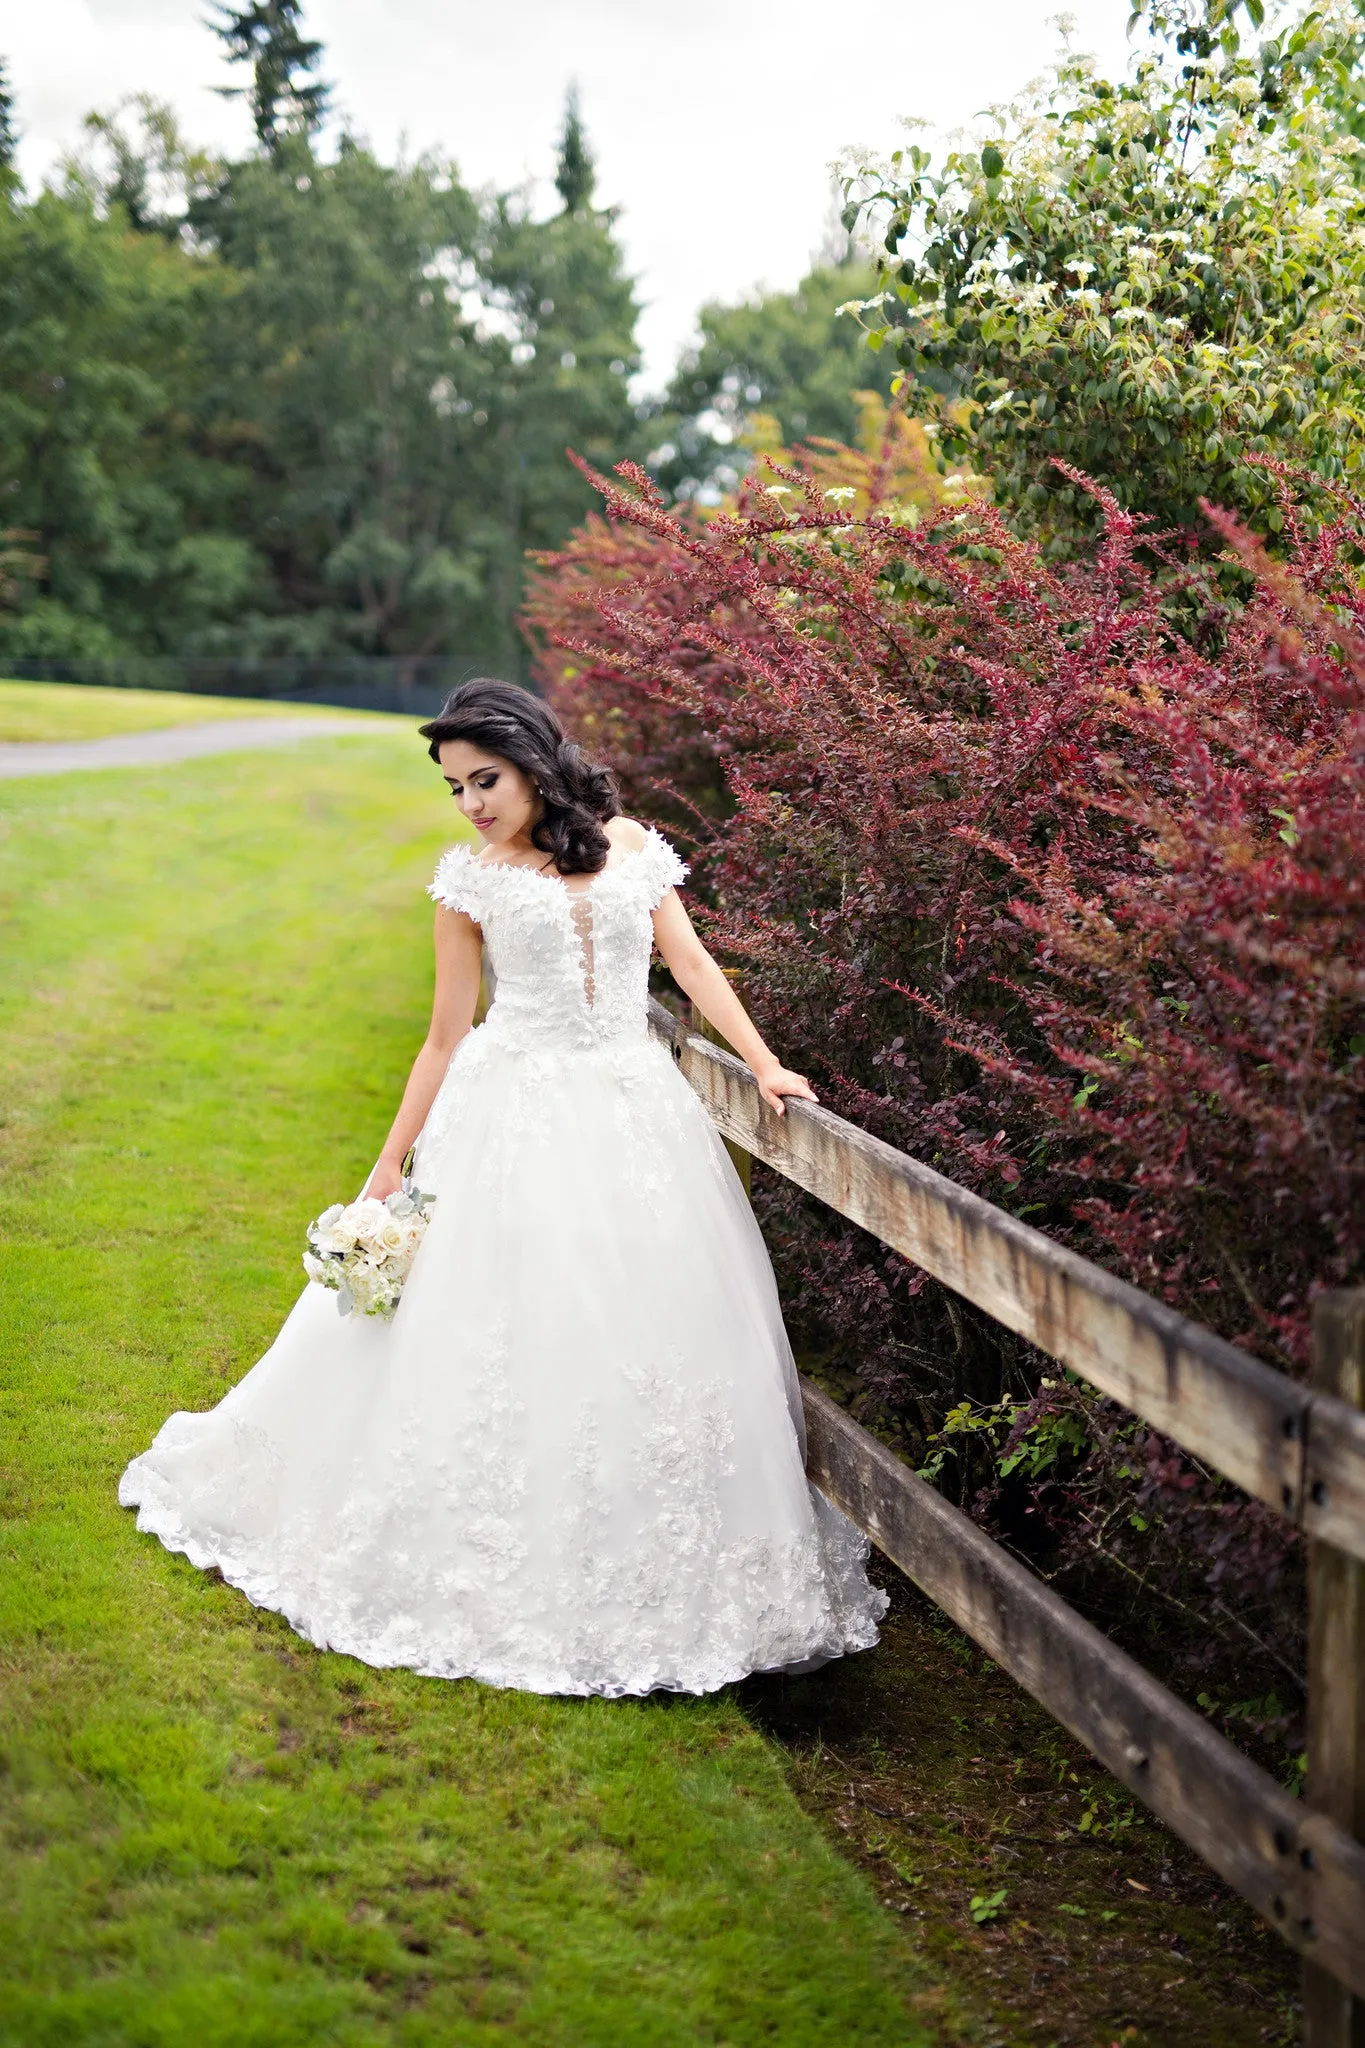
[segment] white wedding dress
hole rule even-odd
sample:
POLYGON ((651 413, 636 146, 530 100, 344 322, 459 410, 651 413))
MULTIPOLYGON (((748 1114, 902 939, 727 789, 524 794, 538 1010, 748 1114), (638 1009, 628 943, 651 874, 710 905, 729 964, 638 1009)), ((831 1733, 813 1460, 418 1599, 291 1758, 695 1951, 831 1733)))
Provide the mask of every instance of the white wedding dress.
POLYGON ((337 1315, 336 1296, 310 1283, 267 1354, 212 1412, 175 1414, 123 1475, 118 1496, 165 1545, 223 1576, 314 1643, 380 1665, 552 1694, 642 1694, 659 1687, 701 1694, 757 1670, 799 1667, 874 1644, 886 1597, 867 1583, 863 1537, 805 1481, 799 1393, 766 1250, 735 1172, 706 1114, 645 1024, 652 909, 687 870, 655 832, 578 894, 553 875, 482 863, 460 846, 443 857, 430 893, 480 924, 497 983, 487 1020, 460 1043, 417 1146, 415 1180, 439 1199, 393 1321, 337 1315))

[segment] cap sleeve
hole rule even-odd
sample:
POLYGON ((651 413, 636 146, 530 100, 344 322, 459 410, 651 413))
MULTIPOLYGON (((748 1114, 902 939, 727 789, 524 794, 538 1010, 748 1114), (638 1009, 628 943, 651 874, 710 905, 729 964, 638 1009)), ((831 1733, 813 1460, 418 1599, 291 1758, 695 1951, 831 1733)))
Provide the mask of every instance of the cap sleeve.
POLYGON ((656 908, 669 889, 681 885, 689 873, 689 867, 682 860, 670 842, 653 828, 649 828, 640 855, 641 864, 648 882, 651 908, 656 908))
POLYGON ((465 913, 478 923, 481 918, 481 890, 474 860, 465 845, 455 845, 441 857, 427 892, 440 906, 465 913))

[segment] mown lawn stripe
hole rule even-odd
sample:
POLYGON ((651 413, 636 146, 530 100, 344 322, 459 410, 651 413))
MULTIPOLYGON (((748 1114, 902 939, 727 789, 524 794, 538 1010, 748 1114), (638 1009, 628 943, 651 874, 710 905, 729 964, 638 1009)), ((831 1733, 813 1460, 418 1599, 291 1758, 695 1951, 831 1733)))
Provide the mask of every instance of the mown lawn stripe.
POLYGON ((0 2041, 30 2048, 292 2048, 292 2044, 649 2043, 903 2044, 925 2038, 907 2013, 923 1979, 868 1887, 826 1844, 734 1699, 556 1702, 384 1672, 311 1650, 279 1621, 138 1534, 113 1494, 120 1468, 175 1406, 206 1406, 258 1356, 296 1292, 302 1224, 327 1200, 358 1185, 377 1147, 429 1000, 427 873, 451 825, 419 748, 366 735, 274 755, 218 758, 176 770, 9 785, 0 794, 0 1088, 4 1496, 1 1566, 0 2041))

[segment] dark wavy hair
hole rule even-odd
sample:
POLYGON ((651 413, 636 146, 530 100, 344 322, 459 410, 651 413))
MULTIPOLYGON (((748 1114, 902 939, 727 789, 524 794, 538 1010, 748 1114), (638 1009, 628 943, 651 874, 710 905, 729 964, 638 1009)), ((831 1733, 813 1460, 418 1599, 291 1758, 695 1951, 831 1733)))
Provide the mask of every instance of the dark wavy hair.
POLYGON ((472 678, 450 694, 437 717, 418 729, 428 741, 430 757, 439 762, 442 743, 461 739, 509 761, 536 784, 546 809, 531 831, 532 844, 551 855, 560 874, 597 873, 605 866, 610 845, 602 825, 621 809, 616 781, 608 770, 588 760, 567 736, 554 712, 540 699, 518 686, 493 678, 472 678))

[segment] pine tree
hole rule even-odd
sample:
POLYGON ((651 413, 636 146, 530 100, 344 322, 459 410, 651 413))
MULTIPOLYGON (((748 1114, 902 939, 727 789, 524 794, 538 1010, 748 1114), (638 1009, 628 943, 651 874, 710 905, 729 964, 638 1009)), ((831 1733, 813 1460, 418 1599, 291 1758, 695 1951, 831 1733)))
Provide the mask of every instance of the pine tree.
POLYGON ((14 99, 9 83, 7 63, 0 59, 0 173, 12 173, 15 168, 18 134, 14 116, 14 99))
POLYGON ((286 134, 312 135, 325 119, 330 104, 331 87, 307 76, 316 70, 324 46, 303 36, 300 28, 301 0, 251 0, 251 4, 235 8, 220 0, 214 29, 226 45, 229 62, 253 65, 253 82, 250 88, 217 88, 223 96, 248 98, 258 139, 268 153, 277 156, 286 134))
POLYGON ((573 214, 587 208, 591 201, 595 180, 595 165, 589 149, 580 116, 577 86, 571 86, 566 96, 564 127, 559 147, 559 158, 555 181, 567 214, 573 214))

